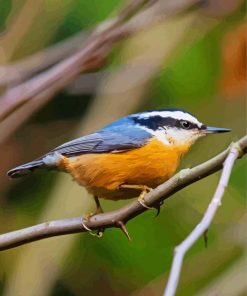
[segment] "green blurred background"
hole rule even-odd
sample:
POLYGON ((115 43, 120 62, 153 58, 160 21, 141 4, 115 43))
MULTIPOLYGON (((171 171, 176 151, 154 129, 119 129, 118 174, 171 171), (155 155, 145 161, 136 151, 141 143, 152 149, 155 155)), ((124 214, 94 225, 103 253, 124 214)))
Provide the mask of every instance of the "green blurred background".
MULTIPOLYGON (((183 108, 194 114, 202 121, 210 125, 232 128, 232 133, 205 137, 197 143, 183 161, 181 167, 191 167, 208 159, 222 150, 230 143, 246 133, 246 31, 245 2, 228 0, 205 2, 203 8, 190 10, 161 22, 122 41, 115 46, 102 69, 80 76, 15 131, 11 136, 0 141, 0 232, 3 233, 49 220, 77 216, 93 211, 94 207, 91 197, 65 174, 41 171, 29 177, 18 180, 9 180, 5 174, 8 169, 23 162, 28 161, 71 138, 90 132, 123 115, 141 110, 171 107, 183 108)), ((184 239, 200 220, 215 190, 219 177, 217 173, 180 191, 165 202, 158 217, 154 218, 155 212, 149 211, 128 223, 128 230, 133 240, 129 243, 118 229, 108 229, 101 240, 84 233, 48 239, 0 253, 0 296, 39 295, 65 296, 86 295, 162 295, 170 269, 174 247, 184 239)), ((204 246, 203 238, 196 243, 186 256, 177 295, 246 295, 246 157, 236 164, 221 207, 209 231, 208 248, 204 246)), ((29 56, 71 36, 76 33, 93 27, 107 18, 116 15, 124 1, 48 0, 0 0, 0 65, 6 65, 29 56)), ((121 207, 125 202, 102 201, 103 208, 107 211, 121 207)))

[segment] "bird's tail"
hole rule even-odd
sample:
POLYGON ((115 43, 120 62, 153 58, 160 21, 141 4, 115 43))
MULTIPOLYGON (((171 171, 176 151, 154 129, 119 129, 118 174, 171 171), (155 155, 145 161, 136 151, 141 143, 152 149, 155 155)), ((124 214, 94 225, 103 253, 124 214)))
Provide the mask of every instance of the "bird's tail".
POLYGON ((38 159, 31 162, 24 164, 12 169, 7 172, 7 175, 12 178, 16 178, 24 176, 29 174, 33 172, 32 171, 38 168, 40 168, 44 166, 44 163, 42 159, 38 159))

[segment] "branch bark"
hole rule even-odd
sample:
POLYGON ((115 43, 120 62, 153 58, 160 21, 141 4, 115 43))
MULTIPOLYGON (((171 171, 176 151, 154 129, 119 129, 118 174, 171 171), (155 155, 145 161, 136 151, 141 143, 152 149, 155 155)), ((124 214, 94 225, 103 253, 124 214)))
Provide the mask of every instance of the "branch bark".
MULTIPOLYGON (((115 227, 120 228, 129 221, 147 210, 138 201, 134 201, 119 209, 108 213, 98 214, 85 221, 80 217, 47 222, 23 229, 0 235, 0 250, 6 250, 35 241, 50 237, 81 232, 86 232, 88 227, 92 230, 99 231, 103 229, 115 227)), ((232 146, 211 159, 191 169, 182 170, 167 181, 149 193, 145 197, 145 202, 149 207, 160 205, 165 200, 181 189, 199 180, 208 176, 221 169, 224 162, 232 146)), ((238 156, 239 158, 247 152, 247 135, 246 135, 235 143, 233 147, 238 147, 238 156)))
POLYGON ((235 162, 239 156, 243 154, 242 148, 236 143, 231 147, 228 155, 226 159, 223 164, 223 170, 217 188, 205 214, 200 222, 181 244, 176 247, 171 270, 167 285, 163 296, 174 296, 176 292, 181 271, 184 257, 187 252, 201 236, 207 232, 209 227, 212 222, 217 210, 221 206, 221 202, 226 188, 228 184, 231 173, 235 162))

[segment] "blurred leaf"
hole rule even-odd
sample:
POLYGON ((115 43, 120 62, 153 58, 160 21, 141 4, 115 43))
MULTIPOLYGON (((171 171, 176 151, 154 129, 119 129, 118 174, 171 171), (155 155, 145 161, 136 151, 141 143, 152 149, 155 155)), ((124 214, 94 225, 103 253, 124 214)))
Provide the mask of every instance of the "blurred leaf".
POLYGON ((233 171, 230 181, 231 186, 233 186, 235 190, 236 190, 239 192, 238 196, 240 196, 243 203, 243 206, 246 205, 246 188, 247 172, 246 167, 247 169, 247 157, 245 156, 242 160, 237 163, 233 171))
POLYGON ((2 30, 3 32, 5 29, 5 24, 8 17, 11 11, 12 5, 12 0, 0 0, 0 35, 2 30))
POLYGON ((105 20, 110 14, 113 10, 115 8, 123 1, 121 0, 111 0, 103 1, 93 0, 89 1, 85 0, 78 0, 74 1, 68 14, 65 19, 63 25, 59 29, 53 42, 58 41, 67 37, 68 37, 82 29, 90 28, 95 25, 101 21, 105 20))
POLYGON ((219 38, 218 34, 213 34, 212 32, 206 35, 205 37, 193 44, 193 46, 189 48, 188 47, 180 48, 180 53, 175 60, 170 63, 168 67, 163 69, 158 76, 154 86, 160 94, 167 98, 172 99, 173 105, 177 99, 190 101, 198 104, 203 100, 212 96, 216 89, 216 81, 219 70, 219 38))
POLYGON ((247 41, 246 30, 247 26, 245 22, 244 24, 239 25, 235 28, 229 32, 227 32, 223 39, 222 46, 222 53, 223 67, 221 76, 220 80, 220 84, 221 92, 226 96, 232 98, 237 98, 243 96, 246 90, 247 76, 247 51, 246 53, 247 45, 247 41))

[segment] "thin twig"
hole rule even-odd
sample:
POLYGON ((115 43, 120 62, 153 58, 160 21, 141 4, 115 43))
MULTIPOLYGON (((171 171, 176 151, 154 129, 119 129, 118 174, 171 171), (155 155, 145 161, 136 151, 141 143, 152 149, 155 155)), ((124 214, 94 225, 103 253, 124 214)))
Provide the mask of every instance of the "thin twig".
MULTIPOLYGON (((119 227, 134 218, 147 210, 138 201, 134 201, 119 209, 114 211, 93 216, 86 221, 79 217, 48 222, 40 224, 34 226, 19 230, 0 235, 0 250, 6 250, 35 241, 50 237, 74 233, 84 232, 88 231, 83 225, 90 229, 95 231, 114 227, 119 227)), ((150 207, 161 204, 161 202, 168 198, 181 189, 221 169, 224 162, 230 151, 230 146, 224 151, 213 158, 191 169, 182 170, 167 181, 149 193, 145 197, 145 203, 150 207)), ((240 157, 247 152, 247 135, 234 144, 239 148, 239 157, 240 157)))
POLYGON ((228 184, 229 180, 234 164, 237 159, 243 152, 241 146, 240 148, 237 143, 231 147, 227 157, 223 165, 223 170, 217 188, 213 197, 201 221, 187 237, 182 243, 175 248, 175 253, 170 274, 166 288, 163 296, 174 296, 176 292, 177 287, 180 275, 184 257, 187 252, 202 235, 207 231, 209 227, 212 222, 217 210, 221 206, 221 202, 226 188, 228 184))

